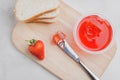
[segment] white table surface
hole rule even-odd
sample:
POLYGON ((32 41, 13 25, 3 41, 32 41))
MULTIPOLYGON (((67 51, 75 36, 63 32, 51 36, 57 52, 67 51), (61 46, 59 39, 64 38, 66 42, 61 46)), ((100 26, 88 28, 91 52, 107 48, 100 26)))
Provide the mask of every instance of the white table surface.
MULTIPOLYGON (((13 13, 14 5, 16 0, 0 0, 0 80, 58 80, 57 78, 50 73, 45 70, 41 67, 25 56, 18 51, 13 45, 11 39, 12 30, 14 27, 15 23, 15 19, 13 13)), ((101 80, 120 80, 120 42, 119 43, 120 39, 120 0, 63 0, 67 3, 74 8, 79 11, 83 14, 94 13, 99 13, 104 15, 109 18, 109 19, 112 23, 114 25, 113 27, 115 31, 117 44, 118 44, 118 48, 115 56, 111 63, 101 78, 101 80)))

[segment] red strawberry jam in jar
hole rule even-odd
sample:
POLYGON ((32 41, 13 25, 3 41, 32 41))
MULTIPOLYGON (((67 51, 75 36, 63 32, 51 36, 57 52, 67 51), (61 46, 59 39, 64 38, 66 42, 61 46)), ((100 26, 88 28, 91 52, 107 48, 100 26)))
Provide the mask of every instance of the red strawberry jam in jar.
POLYGON ((86 52, 91 53, 98 54, 102 52, 103 51, 108 48, 108 45, 109 47, 111 43, 113 38, 113 30, 111 25, 107 20, 103 18, 98 15, 91 15, 87 16, 81 19, 77 25, 74 32, 74 38, 76 42, 80 49, 81 49, 86 52))

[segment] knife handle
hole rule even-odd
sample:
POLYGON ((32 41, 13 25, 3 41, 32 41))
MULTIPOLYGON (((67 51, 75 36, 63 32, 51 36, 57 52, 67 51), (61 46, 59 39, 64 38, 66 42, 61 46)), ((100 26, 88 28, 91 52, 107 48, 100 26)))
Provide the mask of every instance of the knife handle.
POLYGON ((79 62, 79 63, 83 68, 89 75, 92 79, 93 80, 101 80, 89 69, 80 61, 79 62))

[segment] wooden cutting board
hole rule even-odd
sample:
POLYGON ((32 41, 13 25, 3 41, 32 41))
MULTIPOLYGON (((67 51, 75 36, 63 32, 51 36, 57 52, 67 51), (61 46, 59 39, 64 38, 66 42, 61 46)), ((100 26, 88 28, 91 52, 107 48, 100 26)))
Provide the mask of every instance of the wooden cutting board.
POLYGON ((54 74, 55 75, 59 78, 63 80, 90 80, 89 76, 87 75, 81 67, 80 65, 79 65, 75 62, 67 55, 56 45, 55 46, 52 42, 52 37, 57 31, 61 31, 65 33, 67 36, 66 40, 77 54, 78 54, 84 64, 94 73, 99 77, 100 77, 108 66, 112 59, 115 54, 116 50, 116 44, 115 44, 107 51, 103 54, 99 55, 92 55, 84 52, 80 49, 77 46, 73 38, 73 30, 74 26, 81 15, 81 14, 63 2, 61 2, 60 10, 60 14, 57 18, 57 20, 55 23, 51 24, 33 23, 26 23, 18 22, 14 28, 13 31, 12 36, 12 40, 15 46, 19 51, 33 60, 37 63, 42 66, 47 70, 54 74), (45 58, 43 61, 39 61, 38 59, 31 55, 27 49, 28 45, 25 41, 25 40, 29 40, 34 38, 35 39, 39 39, 43 41, 45 45, 45 58))

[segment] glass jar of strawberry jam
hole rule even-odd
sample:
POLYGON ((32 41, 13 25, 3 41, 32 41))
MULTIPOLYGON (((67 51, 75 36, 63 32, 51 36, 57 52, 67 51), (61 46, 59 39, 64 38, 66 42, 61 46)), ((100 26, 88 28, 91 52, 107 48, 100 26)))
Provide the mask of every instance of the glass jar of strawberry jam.
POLYGON ((89 15, 84 17, 80 20, 79 21, 79 22, 76 27, 74 31, 74 37, 75 41, 80 49, 81 49, 86 52, 91 53, 98 54, 106 50, 111 44, 113 37, 113 30, 111 25, 107 20, 102 17, 98 15, 89 15))

